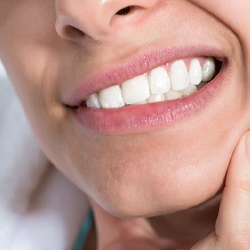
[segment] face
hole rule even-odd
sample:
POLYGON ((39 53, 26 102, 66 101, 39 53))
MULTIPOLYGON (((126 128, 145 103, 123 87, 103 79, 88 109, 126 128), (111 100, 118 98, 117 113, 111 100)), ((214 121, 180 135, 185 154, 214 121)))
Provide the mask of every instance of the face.
POLYGON ((206 201, 219 191, 223 183, 232 152, 240 136, 250 126, 250 78, 249 74, 250 56, 250 33, 245 31, 250 30, 249 2, 245 0, 239 2, 219 0, 204 1, 162 0, 90 0, 22 0, 0 0, 0 57, 3 61, 41 146, 51 161, 71 180, 105 209, 115 215, 126 217, 158 215, 191 207, 206 201), (191 90, 186 98, 183 91, 188 85, 194 87, 199 81, 208 82, 198 92, 191 90), (213 79, 204 80, 204 66, 209 58, 213 79), (153 93, 151 97, 162 101, 157 103, 137 104, 145 101, 153 93), (165 87, 157 86, 157 79, 164 80, 165 87), (165 92, 157 93, 160 88, 165 88, 165 92), (215 61, 216 73, 212 70, 215 61), (171 91, 174 101, 169 97, 171 91), (155 84, 157 91, 153 91, 155 84))

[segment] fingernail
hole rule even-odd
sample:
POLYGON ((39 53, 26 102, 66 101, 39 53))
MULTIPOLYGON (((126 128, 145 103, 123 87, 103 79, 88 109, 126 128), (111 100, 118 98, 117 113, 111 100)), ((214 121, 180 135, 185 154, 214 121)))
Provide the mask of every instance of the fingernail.
POLYGON ((246 153, 249 160, 250 160, 250 134, 248 133, 246 137, 246 153))

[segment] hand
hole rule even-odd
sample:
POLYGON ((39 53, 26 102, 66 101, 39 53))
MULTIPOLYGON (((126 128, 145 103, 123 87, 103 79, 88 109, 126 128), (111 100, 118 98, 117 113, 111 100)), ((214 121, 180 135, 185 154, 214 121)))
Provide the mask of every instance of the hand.
POLYGON ((237 146, 233 154, 227 175, 218 217, 216 223, 215 232, 202 240, 190 249, 195 250, 241 250, 250 249, 250 134, 249 132, 243 136, 237 146))

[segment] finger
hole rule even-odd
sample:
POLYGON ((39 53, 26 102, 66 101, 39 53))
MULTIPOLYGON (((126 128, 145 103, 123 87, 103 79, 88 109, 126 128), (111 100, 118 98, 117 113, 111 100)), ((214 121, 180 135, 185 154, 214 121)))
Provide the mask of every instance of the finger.
POLYGON ((247 133, 242 137, 233 154, 227 175, 218 217, 216 223, 216 235, 217 245, 221 245, 219 249, 250 249, 250 133, 247 133))

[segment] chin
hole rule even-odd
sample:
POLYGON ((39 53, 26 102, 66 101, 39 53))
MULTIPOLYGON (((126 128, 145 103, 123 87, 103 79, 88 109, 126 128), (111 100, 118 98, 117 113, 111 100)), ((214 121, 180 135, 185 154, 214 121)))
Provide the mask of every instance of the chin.
POLYGON ((183 152, 184 161, 176 157, 171 157, 166 153, 151 162, 151 157, 155 158, 146 153, 147 157, 141 155, 145 160, 140 161, 137 159, 135 163, 127 159, 127 162, 119 166, 115 163, 107 167, 112 170, 113 174, 107 179, 98 181, 101 183, 95 191, 94 198, 101 207, 112 215, 123 218, 149 217, 171 213, 191 208, 206 202, 220 192, 223 186, 227 168, 230 160, 230 154, 226 157, 216 157, 198 158, 204 156, 197 153, 197 158, 191 157, 185 157, 183 152), (166 159, 162 164, 161 157, 166 159))

